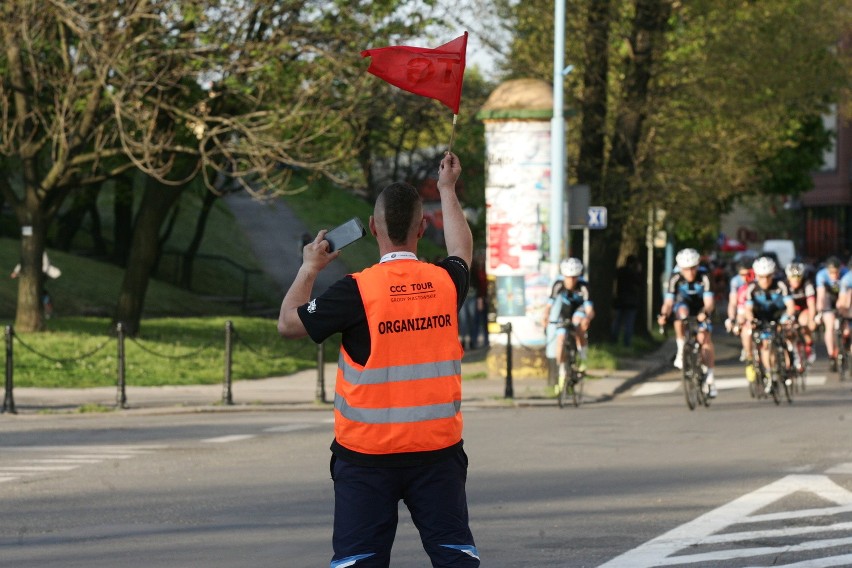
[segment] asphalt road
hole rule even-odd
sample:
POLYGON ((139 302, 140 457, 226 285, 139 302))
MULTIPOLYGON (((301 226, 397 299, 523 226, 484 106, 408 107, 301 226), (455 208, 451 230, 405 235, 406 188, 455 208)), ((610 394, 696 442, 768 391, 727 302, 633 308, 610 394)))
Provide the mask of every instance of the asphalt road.
MULTIPOLYGON (((812 373, 813 384, 791 405, 750 399, 746 389, 735 386, 740 364, 727 360, 716 374, 731 381, 710 408, 688 411, 679 390, 668 388, 665 379, 640 385, 609 402, 559 410, 554 404, 511 408, 477 408, 466 411, 465 441, 471 464, 468 483, 472 526, 485 567, 804 566, 852 566, 852 391, 852 383, 838 383, 819 361, 812 373)), ((331 555, 332 488, 328 473, 331 414, 325 411, 255 412, 234 413, 30 415, 0 419, 0 566, 31 567, 294 567, 327 566, 331 555)), ((392 566, 417 567, 429 565, 406 511, 402 508, 392 566)))

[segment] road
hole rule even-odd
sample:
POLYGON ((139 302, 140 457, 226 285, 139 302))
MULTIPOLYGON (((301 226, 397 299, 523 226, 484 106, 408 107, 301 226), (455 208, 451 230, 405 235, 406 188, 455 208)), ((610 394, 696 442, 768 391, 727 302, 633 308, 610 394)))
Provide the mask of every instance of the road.
MULTIPOLYGON (((466 411, 465 440, 471 464, 468 481, 472 526, 485 567, 806 566, 852 566, 852 447, 849 437, 852 414, 852 383, 841 383, 818 361, 807 392, 790 405, 750 399, 745 387, 735 385, 742 370, 736 361, 725 360, 716 374, 730 381, 710 408, 688 411, 679 390, 671 390, 664 375, 608 402, 563 409, 544 404, 515 408, 471 408, 466 411)), ((0 418, 0 565, 19 568, 53 566, 74 567, 327 567, 331 552, 332 488, 328 473, 331 416, 328 411, 248 412, 234 413, 32 415, 0 418)), ((406 511, 402 510, 392 565, 405 567, 429 565, 406 511)))

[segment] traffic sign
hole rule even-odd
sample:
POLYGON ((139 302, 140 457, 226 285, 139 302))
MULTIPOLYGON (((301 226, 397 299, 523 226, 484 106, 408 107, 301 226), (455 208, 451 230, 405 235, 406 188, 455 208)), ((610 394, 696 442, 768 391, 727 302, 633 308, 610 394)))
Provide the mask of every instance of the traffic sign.
POLYGON ((588 207, 587 224, 588 229, 603 229, 607 227, 607 208, 603 206, 592 206, 588 207))

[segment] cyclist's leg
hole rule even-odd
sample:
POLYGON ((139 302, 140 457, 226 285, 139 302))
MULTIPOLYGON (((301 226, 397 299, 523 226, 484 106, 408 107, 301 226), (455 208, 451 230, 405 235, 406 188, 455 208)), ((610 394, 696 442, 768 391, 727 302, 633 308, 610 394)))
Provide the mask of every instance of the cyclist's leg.
POLYGON ((832 370, 836 370, 836 359, 835 324, 836 318, 833 310, 825 310, 822 314, 822 319, 824 327, 824 340, 828 356, 832 365, 832 370))
POLYGON ((554 392, 558 394, 563 388, 566 378, 566 374, 565 365, 563 364, 565 356, 564 349, 564 344, 566 336, 566 330, 563 326, 557 326, 555 336, 556 359, 558 378, 557 383, 554 387, 554 392))
POLYGON ((679 369, 683 367, 683 352, 685 341, 684 320, 689 316, 689 309, 687 305, 683 303, 676 303, 673 309, 673 322, 672 322, 676 337, 677 351, 675 359, 674 366, 679 369))
POLYGON ((585 308, 580 308, 573 313, 572 322, 576 330, 575 334, 578 356, 579 370, 583 373, 586 369, 588 354, 588 340, 587 333, 593 314, 585 308))
POLYGON ((701 345, 701 354, 702 364, 707 367, 707 370, 705 382, 708 389, 708 393, 711 398, 715 398, 717 394, 714 375, 715 361, 715 351, 714 344, 712 340, 712 322, 706 321, 699 326, 698 340, 701 345))

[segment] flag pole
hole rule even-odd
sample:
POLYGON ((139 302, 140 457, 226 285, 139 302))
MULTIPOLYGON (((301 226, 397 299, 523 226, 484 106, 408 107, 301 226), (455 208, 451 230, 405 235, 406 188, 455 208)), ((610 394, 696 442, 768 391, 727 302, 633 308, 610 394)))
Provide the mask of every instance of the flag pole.
POLYGON ((453 118, 451 135, 447 153, 451 153, 454 139, 457 121, 457 114, 453 114, 453 118))

